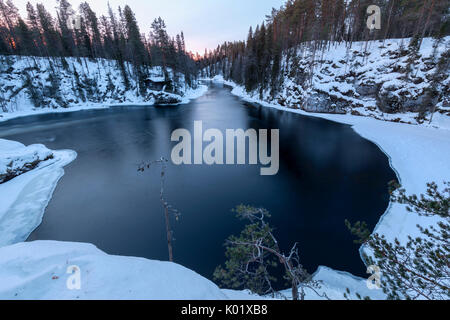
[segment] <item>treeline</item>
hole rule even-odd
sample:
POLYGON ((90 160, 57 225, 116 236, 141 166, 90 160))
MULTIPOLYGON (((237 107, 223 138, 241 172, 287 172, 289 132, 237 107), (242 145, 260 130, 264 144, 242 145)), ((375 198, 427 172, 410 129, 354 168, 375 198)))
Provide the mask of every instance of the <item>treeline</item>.
POLYGON ((191 86, 197 75, 196 66, 191 53, 186 51, 184 36, 182 32, 171 38, 167 33, 165 23, 161 18, 155 19, 148 34, 142 33, 139 27, 132 9, 127 5, 123 8, 119 7, 117 13, 108 5, 108 14, 98 17, 87 2, 82 3, 76 12, 67 0, 57 0, 56 16, 52 16, 42 3, 34 6, 29 1, 26 6, 27 15, 24 19, 19 13, 18 9, 11 0, 0 0, 0 55, 38 56, 61 60, 61 65, 68 67, 64 57, 90 58, 95 59, 102 58, 116 60, 121 72, 125 86, 129 87, 129 77, 135 77, 141 91, 145 91, 145 82, 149 74, 150 68, 154 66, 161 66, 167 81, 169 74, 169 68, 179 74, 184 74, 187 86, 191 86), (132 65, 133 72, 127 69, 127 62, 132 65))
POLYGON ((305 47, 315 55, 330 48, 331 44, 337 42, 345 42, 349 48, 353 42, 408 37, 413 39, 410 47, 414 50, 420 50, 421 39, 431 36, 441 38, 449 34, 449 15, 450 0, 289 0, 279 10, 273 9, 271 14, 266 17, 266 21, 254 29, 250 28, 246 41, 228 42, 218 46, 214 51, 206 52, 201 62, 201 68, 205 76, 213 76, 221 73, 225 78, 245 86, 247 91, 252 91, 258 88, 261 93, 269 88, 273 97, 279 89, 282 54, 288 55, 296 49, 305 47), (370 30, 367 26, 367 20, 369 16, 366 11, 370 5, 378 5, 381 9, 381 28, 370 30))

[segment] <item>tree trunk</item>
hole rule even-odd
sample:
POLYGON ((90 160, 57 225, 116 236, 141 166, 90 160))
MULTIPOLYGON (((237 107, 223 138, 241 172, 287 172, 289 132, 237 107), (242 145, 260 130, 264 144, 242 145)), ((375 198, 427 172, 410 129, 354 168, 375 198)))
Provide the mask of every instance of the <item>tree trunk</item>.
POLYGON ((164 206, 165 210, 165 219, 166 225, 167 241, 168 245, 169 261, 173 262, 173 258, 172 241, 172 235, 170 226, 170 222, 168 210, 167 206, 164 206))
POLYGON ((292 299, 295 300, 299 300, 298 286, 295 280, 292 280, 292 299))

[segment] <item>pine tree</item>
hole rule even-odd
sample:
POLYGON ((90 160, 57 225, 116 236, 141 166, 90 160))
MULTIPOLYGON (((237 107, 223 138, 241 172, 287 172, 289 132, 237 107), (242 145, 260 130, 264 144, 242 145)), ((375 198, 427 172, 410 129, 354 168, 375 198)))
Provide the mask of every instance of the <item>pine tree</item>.
POLYGON ((166 26, 164 20, 159 17, 154 20, 151 26, 152 31, 150 36, 153 42, 153 55, 152 60, 155 61, 158 65, 162 65, 166 79, 168 76, 166 67, 168 63, 169 47, 169 37, 166 30, 166 26))
POLYGON ((18 10, 13 3, 9 0, 6 3, 2 0, 0 0, 0 14, 2 18, 2 21, 7 28, 8 28, 9 34, 8 38, 9 46, 14 50, 18 49, 16 45, 18 41, 17 36, 15 32, 15 28, 16 20, 18 17, 18 10))
POLYGON ((121 39, 123 38, 120 32, 119 26, 115 15, 108 3, 108 12, 111 25, 114 44, 114 56, 116 60, 122 75, 124 85, 126 90, 129 90, 130 84, 127 72, 125 65, 123 50, 121 44, 121 39))
POLYGON ((18 38, 17 49, 21 55, 35 55, 36 53, 33 43, 33 37, 32 33, 29 29, 25 22, 20 18, 19 19, 17 29, 18 38))
POLYGON ((29 27, 33 35, 32 34, 33 41, 36 45, 36 47, 38 51, 38 55, 43 56, 45 51, 45 56, 48 56, 48 52, 44 44, 42 37, 42 35, 39 28, 39 23, 37 14, 33 6, 30 2, 27 2, 26 6, 27 14, 27 18, 29 27))
POLYGON ((354 235, 358 237, 357 243, 362 243, 369 247, 373 255, 364 255, 364 259, 367 265, 377 265, 381 271, 381 285, 383 290, 387 295, 388 299, 411 299, 448 300, 450 296, 450 289, 448 282, 450 275, 450 268, 449 264, 450 250, 448 241, 450 229, 450 182, 445 182, 441 191, 435 182, 427 183, 427 191, 425 195, 409 195, 395 183, 391 184, 392 194, 392 201, 407 205, 407 210, 421 216, 436 217, 441 220, 434 226, 427 227, 417 226, 422 236, 414 237, 409 236, 405 243, 401 243, 399 240, 389 241, 382 235, 376 233, 371 235, 365 223, 358 222, 352 225, 346 220, 346 225, 354 235))
POLYGON ((86 46, 90 52, 90 56, 93 58, 97 58, 103 56, 103 48, 99 29, 99 25, 98 20, 96 14, 92 10, 87 2, 85 2, 80 4, 80 10, 82 17, 82 21, 83 27, 87 29, 83 33, 83 37, 85 38, 85 42, 86 46))
POLYGON ((313 280, 311 275, 304 269, 300 262, 297 245, 293 245, 289 253, 285 255, 280 248, 271 226, 265 220, 271 216, 265 208, 256 208, 244 205, 239 205, 233 210, 238 218, 249 222, 238 236, 230 236, 225 243, 226 249, 225 255, 227 259, 224 266, 218 266, 214 273, 214 279, 222 284, 227 288, 239 289, 244 288, 260 295, 282 295, 274 290, 273 283, 278 279, 272 275, 279 262, 285 271, 284 279, 288 281, 291 285, 293 300, 304 300, 306 287, 321 296, 327 298, 325 294, 317 293, 321 283, 313 280))
MULTIPOLYGON (((253 32, 251 27, 250 27, 247 40, 246 47, 246 54, 244 62, 244 69, 245 89, 249 92, 255 89, 258 80, 257 75, 258 69, 257 64, 256 49, 256 45, 255 41, 253 37, 253 32)), ((258 26, 257 29, 259 32, 258 26)))
POLYGON ((57 10, 58 23, 61 34, 62 47, 63 51, 63 55, 68 56, 74 56, 75 43, 72 32, 69 28, 69 21, 75 12, 67 0, 58 0, 58 12, 57 10))
POLYGON ((54 28, 54 22, 52 17, 42 4, 36 4, 37 11, 37 15, 39 23, 40 28, 42 31, 42 35, 49 55, 54 57, 62 55, 61 54, 60 39, 57 32, 54 28))
POLYGON ((134 70, 137 78, 137 82, 139 85, 140 93, 144 94, 145 90, 146 66, 148 66, 148 62, 146 58, 145 47, 142 41, 141 36, 134 13, 128 5, 126 5, 123 12, 125 21, 125 25, 127 34, 127 42, 130 49, 131 54, 131 58, 133 62, 134 70))

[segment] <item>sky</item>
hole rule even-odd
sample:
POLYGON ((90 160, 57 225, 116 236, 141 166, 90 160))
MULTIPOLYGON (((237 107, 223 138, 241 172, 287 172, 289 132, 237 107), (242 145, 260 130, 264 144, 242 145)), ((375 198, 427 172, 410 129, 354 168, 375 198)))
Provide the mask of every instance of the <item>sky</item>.
MULTIPOLYGON (((148 34, 152 21, 159 16, 165 20, 168 33, 172 36, 183 31, 188 51, 203 53, 205 49, 215 49, 217 45, 227 41, 242 40, 246 39, 249 27, 258 25, 265 19, 265 15, 270 14, 273 7, 277 9, 286 1, 282 0, 175 0, 109 0, 111 6, 115 11, 118 6, 124 7, 127 3, 135 13, 142 33, 148 34)), ((14 4, 18 7, 22 16, 26 17, 25 5, 29 1, 34 4, 43 2, 45 6, 54 16, 57 0, 13 0, 14 4)), ((107 14, 107 0, 87 0, 92 9, 96 12, 98 17, 103 14, 107 14)), ((85 1, 77 0, 68 0, 75 9, 80 3, 85 1)))

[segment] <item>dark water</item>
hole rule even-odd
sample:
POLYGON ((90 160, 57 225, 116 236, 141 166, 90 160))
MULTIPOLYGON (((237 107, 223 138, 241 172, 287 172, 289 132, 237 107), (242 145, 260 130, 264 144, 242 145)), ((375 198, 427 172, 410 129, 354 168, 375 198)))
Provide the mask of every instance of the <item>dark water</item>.
POLYGON ((167 260, 167 249, 163 213, 159 200, 159 169, 155 168, 141 174, 136 170, 142 160, 153 160, 163 156, 170 159, 171 149, 175 143, 170 142, 170 134, 174 129, 185 128, 193 131, 193 120, 203 120, 203 129, 216 128, 224 131, 228 128, 280 129, 280 170, 276 176, 259 176, 259 165, 223 166, 169 165, 166 179, 166 198, 183 213, 180 221, 174 223, 174 255, 177 262, 210 278, 215 267, 224 261, 224 240, 231 234, 238 234, 242 225, 229 210, 241 203, 265 207, 272 213, 271 222, 283 248, 287 248, 294 242, 298 242, 303 263, 312 273, 319 264, 365 276, 365 269, 360 259, 358 250, 344 224, 344 219, 367 221, 372 228, 388 205, 387 183, 396 177, 389 166, 387 157, 372 143, 361 138, 350 127, 331 122, 267 108, 246 105, 220 85, 213 85, 206 95, 186 105, 159 107, 118 107, 102 110, 32 116, 13 120, 0 124, 0 137, 28 144, 41 143, 52 149, 74 149, 78 154, 77 159, 65 168, 65 174, 59 183, 48 206, 42 224, 30 235, 29 240, 45 239, 94 243, 107 253, 167 260))

